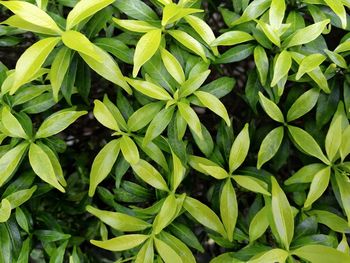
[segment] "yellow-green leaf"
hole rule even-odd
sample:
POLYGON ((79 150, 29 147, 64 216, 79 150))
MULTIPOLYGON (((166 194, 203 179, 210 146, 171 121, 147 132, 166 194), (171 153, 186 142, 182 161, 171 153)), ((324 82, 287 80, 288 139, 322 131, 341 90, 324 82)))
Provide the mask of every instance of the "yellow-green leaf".
POLYGON ((11 204, 6 198, 1 201, 0 210, 0 223, 6 222, 10 217, 11 213, 11 204))
POLYGON ((245 124, 244 128, 241 131, 237 136, 231 148, 229 158, 229 163, 230 173, 231 173, 237 169, 244 161, 248 153, 249 148, 250 144, 249 131, 249 124, 245 124))
POLYGON ((201 126, 201 123, 197 115, 193 109, 186 103, 182 102, 178 102, 177 104, 181 115, 189 126, 201 140, 203 138, 201 126))
POLYGON ((174 194, 169 194, 166 198, 162 206, 153 223, 153 230, 154 234, 158 234, 168 225, 173 221, 174 217, 176 214, 176 210, 177 204, 176 199, 174 194))
POLYGON ((122 251, 131 249, 140 245, 148 239, 149 237, 148 235, 136 234, 128 234, 130 235, 125 235, 110 239, 110 240, 103 241, 91 240, 90 242, 94 245, 109 251, 122 251))
POLYGON ((24 139, 28 138, 28 136, 24 130, 21 124, 17 119, 11 112, 10 108, 6 106, 5 105, 2 109, 1 120, 2 125, 7 134, 6 135, 13 137, 26 138, 24 139))
POLYGON ((243 31, 231 31, 224 33, 214 40, 211 45, 214 46, 230 46, 235 45, 249 41, 254 40, 254 39, 250 34, 243 31))
POLYGON ((113 115, 104 103, 98 100, 95 100, 94 103, 95 104, 93 112, 96 119, 103 125, 111 130, 120 131, 120 129, 116 119, 115 119, 113 115))
POLYGON ((182 259, 181 258, 172 247, 171 247, 166 243, 159 239, 155 238, 154 240, 155 246, 159 254, 165 263, 183 263, 182 259))
POLYGON ((114 18, 113 17, 113 21, 118 25, 123 28, 133 32, 144 33, 146 33, 152 30, 159 29, 145 21, 133 20, 125 20, 114 18))
POLYGON ((182 84, 184 81, 185 83, 185 75, 181 65, 174 55, 173 55, 168 51, 165 49, 161 49, 161 57, 164 64, 167 70, 174 79, 180 84, 182 84))
POLYGON ((284 50, 279 54, 275 64, 274 67, 274 71, 273 78, 271 82, 271 87, 275 86, 281 79, 287 76, 292 64, 292 60, 291 56, 289 52, 284 50))
POLYGON ((138 91, 147 96, 154 99, 161 100, 171 100, 172 98, 167 91, 163 88, 151 82, 147 81, 126 78, 127 82, 138 91))
POLYGON ((235 191, 233 187, 230 179, 228 179, 225 183, 222 189, 222 191, 220 197, 220 212, 221 218, 226 230, 228 239, 232 242, 233 238, 233 233, 235 228, 238 215, 238 205, 235 191))
POLYGON ((120 146, 122 154, 126 161, 132 165, 132 164, 136 164, 139 160, 140 159, 139 154, 138 148, 134 142, 129 136, 123 135, 121 139, 120 140, 120 146))

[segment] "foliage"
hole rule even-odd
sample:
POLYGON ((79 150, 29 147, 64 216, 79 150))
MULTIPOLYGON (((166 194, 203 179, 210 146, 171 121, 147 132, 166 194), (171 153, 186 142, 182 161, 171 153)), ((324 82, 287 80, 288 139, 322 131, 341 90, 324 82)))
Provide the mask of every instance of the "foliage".
POLYGON ((349 0, 178 0, 127 0, 57 0, 15 1, 1 1, 0 52, 15 52, 15 60, 5 56, 0 69, 0 263, 21 262, 77 263, 82 262, 184 262, 243 262, 256 263, 287 262, 342 263, 350 262, 349 236, 350 230, 350 123, 350 79, 347 65, 350 48, 349 0))

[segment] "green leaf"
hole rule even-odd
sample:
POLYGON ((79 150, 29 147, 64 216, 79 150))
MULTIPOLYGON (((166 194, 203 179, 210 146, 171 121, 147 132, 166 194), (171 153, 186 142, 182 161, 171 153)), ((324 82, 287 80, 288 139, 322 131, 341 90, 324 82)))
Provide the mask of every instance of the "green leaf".
POLYGON ((172 188, 174 192, 179 186, 183 179, 185 175, 186 170, 184 166, 182 165, 181 161, 176 154, 172 151, 173 163, 172 183, 172 188))
POLYGON ((304 28, 298 30, 294 33, 286 40, 284 42, 285 48, 289 48, 295 46, 302 45, 310 42, 314 40, 319 36, 320 36, 323 31, 330 21, 331 20, 327 19, 326 20, 313 24, 304 28))
POLYGON ((258 157, 257 168, 260 169, 264 163, 268 162, 268 161, 274 157, 280 147, 281 144, 284 136, 284 127, 281 126, 276 128, 269 132, 262 142, 258 153, 258 157))
POLYGON ((335 158, 342 143, 342 120, 341 116, 338 116, 331 124, 327 133, 325 141, 325 147, 328 158, 330 161, 334 161, 335 158))
POLYGON ((130 131, 137 131, 143 128, 153 120, 157 113, 161 110, 164 105, 163 102, 155 102, 153 103, 149 103, 142 107, 136 111, 130 116, 128 120, 127 125, 130 131))
POLYGON ((252 2, 245 8, 245 9, 241 17, 233 22, 230 26, 233 27, 231 26, 237 25, 242 23, 247 22, 254 19, 259 17, 260 16, 270 7, 271 1, 272 0, 256 0, 252 2))
POLYGON ((95 104, 93 112, 96 119, 103 125, 111 130, 120 131, 120 129, 117 121, 106 105, 102 102, 98 100, 95 100, 94 103, 95 104))
POLYGON ((58 133, 62 131, 72 124, 73 123, 80 117, 88 113, 86 112, 88 111, 77 111, 69 110, 65 109, 55 113, 46 118, 39 128, 37 132, 35 137, 38 138, 44 138, 49 137, 58 133))
POLYGON ((288 126, 288 129, 291 136, 293 140, 296 144, 299 147, 308 154, 317 158, 323 162, 328 165, 330 163, 323 153, 320 147, 311 135, 302 129, 297 127, 292 126, 288 126))
POLYGON ((248 153, 249 147, 250 147, 249 128, 249 124, 245 124, 244 128, 241 131, 237 136, 231 148, 229 158, 229 165, 230 173, 231 173, 237 169, 244 161, 248 153))
POLYGON ((135 32, 142 33, 146 33, 152 30, 154 30, 158 29, 158 28, 149 23, 144 21, 134 20, 123 20, 121 19, 113 18, 113 21, 119 26, 130 31, 135 32))
POLYGON ((79 53, 80 55, 89 66, 92 69, 98 74, 102 76, 102 77, 123 88, 128 94, 132 94, 131 90, 124 78, 120 69, 118 65, 108 53, 102 49, 95 45, 94 46, 95 52, 100 59, 101 60, 96 60, 90 56, 86 55, 83 53, 79 53))
POLYGON ((231 178, 235 179, 233 180, 242 187, 243 187, 253 192, 260 193, 265 195, 270 196, 270 193, 267 191, 268 187, 266 183, 254 177, 245 175, 243 176, 239 175, 235 175, 231 178))
POLYGON ((284 50, 279 54, 274 67, 274 71, 273 78, 271 83, 271 87, 275 86, 280 80, 287 76, 292 64, 292 60, 291 56, 289 52, 284 50))
POLYGON ((293 104, 288 111, 287 116, 287 121, 290 122, 295 120, 309 112, 316 104, 318 100, 320 94, 319 89, 315 88, 313 88, 302 94, 293 104))
POLYGON ((202 86, 202 85, 208 77, 211 71, 210 70, 206 70, 202 72, 195 75, 196 76, 191 77, 184 82, 181 86, 179 93, 179 97, 181 98, 186 97, 192 94, 202 86))
POLYGON ((147 144, 162 133, 166 128, 170 122, 173 116, 175 108, 174 106, 170 106, 172 107, 165 108, 160 111, 153 119, 149 125, 146 132, 144 139, 143 144, 147 145, 147 144))
POLYGON ((91 240, 90 242, 94 245, 109 251, 122 251, 131 249, 140 245, 146 241, 149 237, 148 235, 136 234, 128 234, 130 235, 125 235, 110 239, 110 240, 103 241, 91 240))
POLYGON ((186 197, 183 206, 188 213, 192 216, 200 223, 204 226, 215 231, 219 233, 224 237, 228 236, 227 235, 225 229, 217 215, 207 206, 199 201, 195 199, 190 197, 186 197))
POLYGON ((193 165, 194 169, 198 170, 205 174, 209 175, 215 178, 220 180, 229 177, 229 174, 222 168, 216 164, 211 162, 211 161, 205 159, 205 158, 200 158, 204 161, 204 165, 202 162, 202 160, 201 159, 198 163, 197 160, 201 157, 195 157, 193 156, 190 161, 192 167, 193 165))
POLYGON ((254 52, 254 60, 257 70, 258 71, 260 80, 262 85, 265 85, 267 79, 269 67, 269 62, 265 49, 261 46, 259 45, 255 47, 254 52))
POLYGON ((131 164, 132 168, 137 175, 138 176, 144 181, 155 188, 159 189, 160 190, 167 191, 169 190, 167 185, 164 179, 160 173, 150 164, 147 161, 140 159, 138 163, 134 164, 131 164))
POLYGON ((154 254, 153 241, 154 240, 150 239, 148 241, 144 243, 144 244, 139 251, 136 257, 135 262, 136 263, 153 263, 154 261, 154 254))
POLYGON ((269 225, 268 215, 269 211, 267 208, 268 207, 264 207, 259 211, 257 212, 250 223, 249 228, 249 239, 250 243, 252 243, 263 235, 267 229, 269 225))
POLYGON ((144 230, 150 227, 152 225, 144 221, 133 216, 118 212, 111 212, 103 210, 100 210, 91 206, 87 206, 86 209, 87 211, 95 216, 101 220, 101 221, 115 229, 124 232, 131 232, 144 230))
POLYGON ((6 199, 2 199, 0 209, 0 223, 6 222, 10 217, 11 213, 11 203, 5 198, 6 199))
POLYGON ((45 28, 58 34, 63 33, 51 17, 45 12, 36 6, 27 2, 21 1, 0 1, 0 4, 4 5, 5 7, 9 9, 19 17, 25 21, 26 21, 37 26, 45 28))
POLYGON ((153 223, 153 230, 154 234, 158 234, 168 225, 174 220, 174 216, 176 215, 176 210, 177 204, 176 199, 174 194, 169 194, 166 198, 162 206, 153 223))
POLYGON ((231 126, 231 122, 230 121, 229 116, 225 107, 218 98, 217 98, 213 95, 207 92, 199 91, 195 91, 194 94, 200 101, 204 106, 208 108, 212 111, 218 115, 222 118, 223 118, 227 125, 227 126, 231 126))
POLYGON ((19 256, 17 260, 17 263, 27 263, 29 259, 30 249, 31 249, 30 244, 30 238, 27 238, 22 244, 21 250, 19 256))
POLYGON ((343 206, 343 208, 348 219, 348 222, 350 222, 350 206, 347 200, 349 200, 350 196, 350 187, 349 189, 350 184, 349 179, 346 174, 338 172, 335 172, 335 175, 336 183, 339 189, 341 201, 343 206))
POLYGON ((277 30, 281 28, 282 24, 286 9, 286 5, 284 0, 272 0, 269 12, 269 20, 270 24, 273 28, 277 30))
POLYGON ((226 230, 228 239, 232 242, 233 238, 233 233, 235 229, 236 223, 238 216, 238 205, 235 191, 233 187, 230 179, 228 179, 225 183, 222 189, 222 191, 220 197, 220 212, 221 218, 226 230))
POLYGON ((140 159, 139 156, 139 152, 137 147, 135 143, 129 136, 125 135, 124 134, 120 140, 120 146, 123 156, 128 163, 132 165, 137 163, 140 159))
POLYGON ((65 190, 59 182, 57 177, 52 163, 48 155, 45 151, 40 145, 33 143, 30 144, 29 153, 29 161, 32 168, 35 173, 44 181, 56 188, 62 192, 65 192, 65 190))
POLYGON ((16 220, 18 224, 25 232, 29 234, 29 225, 28 220, 25 214, 21 208, 19 207, 17 207, 16 210, 16 215, 15 213, 16 220))
POLYGON ((273 220, 275 226, 280 240, 283 246, 288 249, 293 237, 294 229, 294 219, 292 209, 285 194, 279 185, 274 177, 271 177, 272 188, 271 193, 272 194, 271 205, 273 220))
POLYGON ((291 251, 292 254, 297 256, 303 259, 307 260, 311 262, 324 263, 334 262, 335 261, 341 263, 345 263, 350 262, 350 256, 335 249, 334 248, 321 245, 306 245, 302 247, 295 250, 291 251))
POLYGON ((20 206, 24 203, 28 201, 36 190, 37 190, 37 186, 34 186, 29 189, 20 190, 13 193, 5 197, 10 202, 11 206, 12 209, 16 208, 20 206))
POLYGON ((267 98, 260 92, 259 93, 259 100, 265 112, 274 120, 281 123, 284 123, 284 117, 281 111, 277 105, 272 101, 267 98))
POLYGON ((105 145, 95 158, 93 162, 90 174, 89 196, 91 197, 94 195, 96 188, 108 175, 111 171, 114 164, 117 159, 119 153, 120 147, 120 140, 113 140, 105 145))
POLYGON ((182 102, 178 102, 177 105, 181 115, 187 123, 189 127, 193 130, 200 139, 203 138, 201 126, 201 123, 195 111, 186 103, 182 102))
POLYGON ((134 78, 137 76, 140 69, 156 52, 158 49, 160 45, 162 33, 161 29, 156 29, 148 32, 141 37, 136 46, 134 56, 134 65, 133 72, 132 74, 134 78))
POLYGON ((307 56, 306 56, 302 59, 296 76, 296 80, 298 80, 306 73, 312 72, 313 71, 319 67, 326 58, 324 55, 320 54, 312 54, 307 56))
POLYGON ((62 47, 57 54, 52 64, 49 75, 55 101, 58 102, 58 95, 62 85, 63 81, 68 70, 71 59, 71 54, 72 54, 71 50, 65 47, 62 47))
POLYGON ((347 16, 346 11, 343 4, 341 0, 324 0, 324 1, 332 10, 339 18, 341 21, 342 28, 345 29, 347 26, 347 16))
POLYGON ((151 82, 147 81, 126 78, 127 82, 138 91, 147 96, 154 99, 168 101, 166 100, 171 100, 172 98, 169 94, 164 88, 157 85, 151 82))
POLYGON ((243 31, 230 31, 225 33, 224 33, 221 35, 210 44, 213 46, 231 46, 249 41, 254 40, 254 38, 249 34, 243 31))
POLYGON ((279 262, 281 263, 285 262, 285 261, 289 255, 289 253, 282 249, 277 248, 269 250, 267 252, 263 252, 262 255, 258 256, 256 256, 252 259, 246 262, 248 263, 264 263, 279 262))
POLYGON ((214 62, 214 64, 221 64, 237 62, 241 61, 249 57, 253 52, 256 45, 252 44, 242 44, 231 48, 220 56, 214 62))
POLYGON ((316 173, 311 183, 309 192, 306 200, 304 204, 304 208, 310 208, 313 203, 322 195, 328 186, 330 178, 331 171, 330 167, 327 166, 321 170, 316 173))
POLYGON ((331 212, 323 210, 313 210, 306 213, 311 216, 316 216, 317 222, 325 225, 332 230, 337 232, 344 233, 349 233, 350 229, 346 220, 339 216, 331 212))
POLYGON ((1 121, 5 132, 8 133, 5 135, 8 135, 12 137, 17 137, 27 139, 28 137, 21 124, 17 119, 11 112, 10 108, 6 106, 2 108, 2 112, 1 117, 2 117, 1 121))
POLYGON ((97 1, 91 0, 82 0, 76 3, 74 7, 69 13, 67 17, 67 24, 66 28, 67 32, 69 30, 78 24, 85 19, 93 15, 102 9, 111 4, 116 0, 101 0, 97 1))
POLYGON ((0 186, 1 186, 9 179, 16 169, 20 163, 21 160, 28 147, 28 143, 26 142, 22 142, 22 143, 13 148, 5 153, 5 154, 1 156, 0 161, 0 169, 2 172, 0 179, 0 186))
POLYGON ((117 7, 120 11, 131 17, 135 19, 146 21, 150 21, 157 20, 159 19, 155 11, 151 10, 153 9, 147 5, 147 4, 140 0, 135 0, 131 1, 127 1, 129 2, 121 1, 115 1, 113 5, 117 7))
POLYGON ((206 57, 206 55, 202 45, 194 38, 187 33, 183 31, 177 30, 169 30, 168 32, 172 37, 194 53, 198 55, 206 62, 208 61, 206 57))
POLYGON ((266 37, 274 44, 278 47, 282 46, 281 45, 280 41, 280 37, 277 32, 276 32, 272 26, 260 20, 257 21, 259 26, 262 30, 266 37))
POLYGON ((159 239, 155 238, 154 241, 155 246, 159 254, 164 261, 166 263, 173 263, 177 262, 181 263, 183 262, 181 258, 177 252, 170 246, 166 243, 159 239))
POLYGON ((40 40, 28 48, 21 56, 17 61, 14 76, 13 82, 11 87, 10 94, 13 95, 17 91, 19 87, 28 82, 36 75, 45 61, 48 56, 61 39, 57 37, 50 37, 40 40))
POLYGON ((81 54, 83 54, 87 56, 89 56, 93 59, 99 62, 103 62, 99 52, 95 50, 95 45, 92 43, 90 41, 87 37, 79 32, 72 30, 71 30, 64 32, 62 35, 62 41, 64 45, 73 50, 77 51, 81 54))
POLYGON ((350 152, 350 126, 348 126, 343 132, 341 141, 342 141, 341 145, 339 150, 342 161, 343 161, 350 152))
POLYGON ((179 84, 183 84, 181 83, 185 82, 185 75, 181 65, 174 55, 173 55, 168 51, 165 49, 161 49, 161 56, 163 63, 170 74, 179 84))

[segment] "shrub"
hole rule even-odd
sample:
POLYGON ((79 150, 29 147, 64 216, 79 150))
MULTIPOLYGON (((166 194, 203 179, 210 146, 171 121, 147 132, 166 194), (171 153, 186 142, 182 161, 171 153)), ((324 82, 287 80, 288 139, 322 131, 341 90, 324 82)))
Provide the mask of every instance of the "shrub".
POLYGON ((348 157, 350 150, 350 92, 347 57, 350 53, 349 19, 347 13, 350 3, 346 0, 202 0, 147 0, 91 0, 23 1, 0 1, 2 13, 0 52, 3 61, 0 65, 0 263, 19 262, 135 262, 139 263, 158 262, 240 262, 259 263, 284 262, 343 263, 350 262, 348 241, 350 230, 350 163, 348 157))

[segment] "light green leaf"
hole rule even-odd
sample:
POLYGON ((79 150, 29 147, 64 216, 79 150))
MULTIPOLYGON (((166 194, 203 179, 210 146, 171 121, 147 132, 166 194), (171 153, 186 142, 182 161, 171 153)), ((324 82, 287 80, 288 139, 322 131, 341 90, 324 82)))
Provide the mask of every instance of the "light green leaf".
POLYGON ((274 157, 278 150, 282 142, 284 135, 284 127, 281 126, 276 128, 269 132, 262 142, 258 153, 258 157, 257 168, 260 169, 264 163, 265 163, 274 157))
POLYGON ((181 258, 172 247, 171 247, 166 243, 159 239, 155 238, 154 240, 155 246, 159 254, 165 263, 183 263, 182 259, 181 258))
POLYGON ((162 109, 154 118, 149 125, 146 132, 143 143, 146 144, 161 134, 168 125, 172 118, 175 108, 174 106, 170 106, 172 107, 162 109))
POLYGON ((125 20, 114 18, 113 17, 113 21, 119 26, 130 31, 135 32, 142 33, 146 33, 152 30, 158 29, 158 28, 145 21, 133 20, 125 20))
POLYGON ((169 190, 167 185, 164 179, 160 173, 150 164, 147 161, 140 159, 138 163, 134 164, 131 165, 135 173, 144 181, 155 188, 159 189, 160 190, 167 191, 169 190))
POLYGON ((57 177, 53 166, 49 157, 45 151, 41 146, 34 143, 30 143, 29 154, 29 161, 32 168, 35 173, 44 181, 61 191, 61 192, 65 192, 65 190, 59 182, 57 177))
POLYGON ((268 207, 264 207, 259 211, 257 212, 250 223, 249 228, 249 239, 250 243, 252 243, 263 235, 267 229, 269 225, 268 215, 269 211, 267 208, 268 207))
POLYGON ((98 100, 95 100, 94 103, 95 104, 94 108, 93 113, 96 119, 103 125, 111 130, 120 131, 119 125, 118 125, 117 121, 112 114, 105 104, 98 100))
POLYGON ((60 37, 51 37, 40 40, 28 48, 21 56, 17 61, 14 76, 14 78, 10 92, 10 95, 13 95, 17 91, 19 87, 28 82, 33 78, 40 69, 43 64, 48 56, 60 40, 60 37))
POLYGON ((120 231, 127 232, 140 231, 148 228, 152 225, 144 221, 133 216, 128 215, 123 213, 116 212, 112 212, 98 209, 91 206, 87 206, 86 210, 101 220, 101 221, 115 229, 120 231))
POLYGON ((297 256, 303 259, 310 261, 310 262, 325 263, 335 262, 340 263, 345 263, 350 262, 350 256, 335 249, 334 248, 321 245, 306 245, 302 247, 295 250, 291 251, 292 254, 297 256))
POLYGON ((71 30, 67 31, 62 34, 62 41, 64 45, 71 49, 83 54, 87 56, 91 56, 92 58, 93 59, 99 62, 103 62, 99 52, 95 50, 95 45, 85 36, 79 32, 71 30))
POLYGON ((100 183, 106 178, 111 171, 114 164, 117 159, 119 152, 120 148, 120 144, 119 140, 112 140, 112 141, 105 145, 95 158, 93 162, 90 174, 89 196, 91 197, 94 195, 96 188, 98 185, 100 183))
POLYGON ((46 118, 39 128, 35 137, 38 138, 44 138, 49 137, 58 133, 62 131, 72 124, 73 123, 80 117, 88 113, 86 112, 88 111, 77 111, 69 110, 65 109, 55 113, 46 118))
POLYGON ((201 44, 194 38, 187 33, 183 31, 177 30, 169 30, 168 32, 172 37, 183 45, 194 53, 200 56, 203 60, 203 61, 207 62, 209 60, 207 60, 205 52, 201 44))
POLYGON ((28 143, 26 142, 22 142, 22 143, 13 148, 5 153, 0 159, 0 169, 2 172, 0 179, 0 186, 2 186, 12 175, 18 166, 24 154, 28 147, 28 143))
POLYGON ((58 34, 63 33, 51 17, 45 12, 36 6, 27 2, 23 1, 0 1, 0 4, 4 5, 5 7, 9 9, 19 17, 24 20, 28 22, 37 26, 42 27, 55 32, 58 34))
POLYGON ((233 22, 231 25, 231 27, 242 23, 247 22, 254 19, 259 17, 260 16, 270 7, 271 1, 272 0, 255 0, 250 3, 244 11, 241 17, 233 22))
POLYGON ((72 54, 71 50, 65 47, 62 47, 57 54, 52 64, 49 75, 55 101, 58 102, 58 95, 62 85, 63 81, 68 70, 71 59, 71 54, 72 54))
POLYGON ((306 200, 304 204, 304 208, 310 208, 313 203, 321 196, 328 186, 330 178, 330 174, 331 172, 330 167, 327 166, 321 170, 316 173, 311 183, 309 192, 306 200))
POLYGON ((279 35, 277 33, 273 28, 272 26, 260 20, 257 21, 259 26, 262 30, 263 32, 270 41, 278 47, 280 47, 281 46, 280 39, 279 35))
POLYGON ((225 120, 227 126, 231 126, 231 122, 230 121, 229 116, 225 107, 219 99, 213 95, 207 92, 201 91, 195 91, 194 94, 204 106, 208 108, 215 113, 225 120))
POLYGON ((190 95, 194 92, 199 89, 208 77, 211 71, 210 70, 206 70, 202 72, 195 75, 196 76, 191 77, 184 82, 181 86, 179 94, 180 99, 181 98, 186 97, 190 95))
POLYGON ((224 237, 228 236, 227 235, 224 227, 217 215, 207 206, 199 201, 193 198, 187 196, 185 199, 183 206, 188 213, 192 216, 200 223, 204 226, 215 231, 219 233, 224 237))
POLYGON ((294 232, 294 219, 292 209, 285 194, 279 185, 274 177, 271 177, 272 188, 271 193, 272 194, 271 205, 273 220, 275 226, 278 233, 279 238, 283 246, 287 249, 289 249, 289 245, 292 240, 294 232))
POLYGON ((138 91, 147 96, 154 99, 161 100, 171 100, 172 98, 169 94, 164 88, 157 85, 151 82, 147 81, 126 78, 127 82, 138 91))
POLYGON ((326 225, 329 228, 334 231, 342 233, 349 233, 350 229, 346 220, 339 216, 331 212, 323 210, 313 210, 308 212, 308 215, 317 217, 316 218, 318 223, 326 225))
POLYGON ((255 47, 254 52, 254 60, 257 70, 258 71, 260 80, 262 85, 265 85, 267 79, 269 67, 269 62, 265 49, 261 46, 259 45, 255 47))
POLYGON ((330 21, 331 20, 327 19, 326 20, 313 24, 304 28, 298 30, 294 33, 286 40, 284 42, 285 48, 301 45, 308 43, 316 39, 323 31, 330 21))
POLYGON ((350 222, 350 205, 348 201, 350 197, 350 181, 347 175, 347 174, 339 172, 335 172, 335 175, 336 183, 339 189, 341 201, 342 201, 343 208, 348 219, 348 222, 350 222))
POLYGON ((327 166, 321 163, 316 163, 314 164, 307 165, 303 167, 295 173, 284 182, 286 186, 287 185, 299 183, 311 183, 315 175, 316 174, 321 170, 327 166))
POLYGON ((93 0, 82 0, 78 2, 77 2, 74 7, 69 13, 67 17, 67 23, 66 28, 67 32, 69 30, 82 21, 87 18, 93 15, 102 9, 116 1, 114 0, 101 0, 97 1, 93 0))
POLYGON ((350 126, 348 126, 343 132, 341 141, 342 141, 341 145, 339 150, 342 161, 343 161, 350 152, 350 126))
POLYGON ((245 175, 244 176, 238 175, 234 175, 233 178, 236 183, 242 187, 243 187, 253 192, 259 193, 269 196, 272 195, 267 191, 268 187, 266 183, 254 177, 245 175))
POLYGON ((249 131, 249 124, 245 124, 244 128, 241 131, 237 136, 231 148, 229 158, 229 165, 230 173, 231 173, 237 169, 244 161, 248 153, 249 148, 250 144, 249 131))
POLYGON ((328 158, 331 161, 333 161, 342 143, 342 117, 338 116, 331 124, 327 133, 325 141, 325 147, 328 158))
POLYGON ((164 64, 167 70, 174 79, 180 84, 182 84, 184 81, 185 83, 185 75, 181 65, 174 55, 173 55, 168 51, 165 49, 161 49, 161 57, 164 64))
POLYGON ((5 197, 10 202, 12 210, 13 209, 17 208, 20 206, 24 203, 28 201, 36 190, 37 190, 37 186, 34 186, 29 189, 25 189, 17 191, 5 197))
POLYGON ((92 69, 98 74, 102 76, 102 77, 123 88, 128 94, 132 94, 132 91, 125 80, 120 69, 118 65, 114 60, 107 52, 95 45, 94 46, 95 52, 100 59, 101 60, 96 60, 89 56, 83 53, 79 53, 80 55, 89 66, 92 69))
POLYGON ((156 29, 148 32, 142 36, 136 46, 134 56, 134 65, 133 72, 132 74, 134 78, 137 76, 140 69, 156 52, 158 49, 161 41, 161 37, 162 33, 161 29, 156 29))
POLYGON ((11 213, 11 203, 5 198, 6 199, 2 199, 0 209, 0 223, 6 222, 10 217, 11 213))
POLYGON ((318 100, 319 96, 319 89, 315 88, 313 88, 302 94, 293 104, 288 111, 287 116, 287 120, 288 122, 293 121, 304 115, 310 111, 316 104, 318 100))
POLYGON ((222 168, 214 163, 208 163, 210 165, 207 165, 207 161, 206 159, 202 158, 200 158, 205 160, 204 164, 200 162, 199 162, 195 164, 192 162, 196 162, 194 158, 192 158, 191 163, 194 167, 197 167, 198 165, 199 169, 198 170, 205 174, 209 175, 219 180, 229 177, 229 174, 222 168))
POLYGON ((299 147, 308 154, 317 158, 326 164, 329 165, 330 163, 323 153, 320 147, 311 135, 302 129, 297 127, 292 126, 288 126, 288 129, 291 136, 298 147, 299 147))
POLYGON ((281 111, 277 105, 272 101, 267 98, 260 92, 259 93, 259 100, 265 112, 274 120, 281 123, 284 123, 284 117, 281 111))
POLYGON ((28 137, 21 124, 17 119, 11 112, 10 108, 6 106, 5 105, 2 109, 2 113, 1 115, 2 119, 1 120, 4 131, 9 134, 5 134, 8 135, 12 137, 17 137, 27 139, 28 137))
POLYGON ((224 33, 221 35, 210 44, 213 46, 231 46, 249 41, 254 40, 254 39, 250 34, 243 31, 230 31, 225 33, 224 33))
POLYGON ((168 225, 173 221, 177 211, 176 210, 177 204, 176 199, 174 194, 169 194, 166 198, 162 206, 153 223, 153 230, 154 234, 158 234, 168 225))
POLYGON ((185 175, 186 170, 184 166, 182 165, 181 161, 173 151, 172 150, 173 164, 172 183, 172 190, 175 191, 177 191, 176 190, 182 181, 185 175))
POLYGON ((289 52, 284 50, 279 54, 275 64, 274 67, 274 71, 273 78, 271 83, 271 87, 275 86, 280 80, 287 76, 292 64, 292 60, 291 56, 289 52))
POLYGON ((235 228, 238 215, 238 205, 235 191, 233 187, 230 179, 228 179, 225 183, 222 189, 222 191, 220 197, 220 212, 221 218, 226 230, 228 239, 232 242, 233 238, 233 233, 235 228))
POLYGON ((339 18, 341 21, 342 27, 344 30, 347 26, 347 16, 346 11, 342 2, 342 0, 324 0, 324 1, 332 10, 339 18))
POLYGON ((90 242, 94 245, 109 251, 122 251, 131 249, 138 246, 146 241, 149 237, 148 235, 136 234, 128 234, 130 235, 125 235, 110 239, 110 240, 103 241, 91 240, 90 242))
POLYGON ((153 103, 149 103, 139 109, 132 114, 129 118, 127 124, 127 126, 131 132, 137 131, 143 128, 149 123, 153 120, 157 113, 161 110, 164 105, 163 102, 155 102, 153 103))
POLYGON ((186 103, 182 102, 178 102, 177 105, 181 115, 187 123, 188 125, 199 138, 201 139, 203 138, 201 126, 201 123, 195 111, 186 103))
POLYGON ((126 161, 132 165, 133 164, 137 164, 140 158, 139 156, 139 152, 137 147, 133 140, 128 136, 124 134, 120 140, 120 146, 122 154, 126 161))
POLYGON ((154 240, 150 239, 148 241, 144 243, 144 244, 139 251, 136 257, 135 262, 136 263, 153 263, 154 261, 154 254, 153 241, 154 240))
POLYGON ((326 58, 324 55, 320 54, 312 54, 307 56, 306 56, 302 59, 296 76, 296 80, 298 80, 306 73, 312 72, 314 70, 319 67, 326 58))
POLYGON ((280 29, 282 24, 286 9, 286 7, 285 0, 272 0, 269 12, 269 18, 270 24, 273 28, 277 30, 280 29))
POLYGON ((254 258, 246 262, 248 263, 271 263, 273 262, 284 263, 287 258, 289 255, 289 253, 282 249, 277 248, 269 250, 267 252, 263 252, 262 255, 254 257, 254 258))

